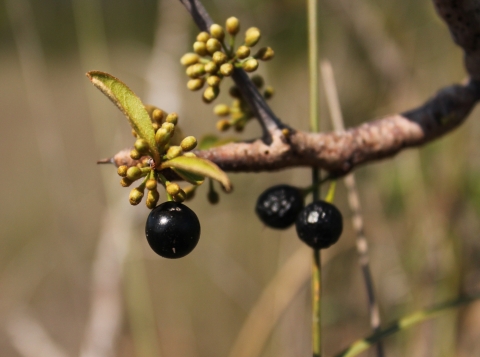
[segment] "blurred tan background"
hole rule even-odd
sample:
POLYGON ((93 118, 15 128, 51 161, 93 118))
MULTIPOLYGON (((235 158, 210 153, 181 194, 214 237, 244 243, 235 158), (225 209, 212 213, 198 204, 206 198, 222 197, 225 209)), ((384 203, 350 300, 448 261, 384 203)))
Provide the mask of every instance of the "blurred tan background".
MULTIPOLYGON (((216 131, 212 106, 203 105, 199 93, 189 92, 178 58, 189 49, 197 31, 183 7, 176 0, 0 0, 0 145, 2 153, 0 227, 0 357, 217 356, 305 356, 310 354, 310 300, 309 283, 310 253, 295 236, 294 229, 273 232, 258 221, 253 210, 257 195, 276 182, 308 186, 311 172, 305 168, 272 173, 230 175, 236 189, 213 207, 206 200, 207 189, 202 187, 190 204, 203 224, 200 243, 191 255, 176 261, 162 259, 149 250, 143 231, 148 209, 128 205, 128 190, 121 188, 113 166, 97 166, 95 160, 108 157, 134 142, 126 119, 85 77, 86 70, 105 70, 126 82, 144 101, 178 113, 184 133, 198 137, 216 131)), ((421 149, 402 152, 398 157, 357 169, 356 174, 370 248, 372 268, 384 325, 410 312, 455 297, 460 293, 478 291, 480 280, 480 198, 479 111, 475 110, 466 123, 451 135, 421 149)), ((348 1, 328 0, 320 1, 320 56, 332 62, 347 127, 419 105, 440 88, 465 79, 461 51, 453 43, 445 25, 437 17, 431 2, 383 0, 348 1)), ((308 130, 308 81, 306 47, 306 3, 292 0, 219 1, 205 0, 205 6, 218 23, 235 14, 244 28, 254 25, 262 30, 261 44, 274 47, 276 59, 261 65, 259 71, 277 91, 270 104, 279 117, 296 128, 308 130)), ((327 356, 337 352, 353 341, 370 333, 365 290, 356 259, 355 242, 343 182, 339 182, 335 201, 345 216, 345 230, 340 243, 324 254, 324 343, 327 356)), ((480 348, 480 304, 473 304, 386 339, 387 356, 479 356, 480 348)), ((322 126, 330 131, 328 110, 322 93, 322 126)), ((252 138, 259 134, 258 126, 252 122, 241 138, 252 138)))

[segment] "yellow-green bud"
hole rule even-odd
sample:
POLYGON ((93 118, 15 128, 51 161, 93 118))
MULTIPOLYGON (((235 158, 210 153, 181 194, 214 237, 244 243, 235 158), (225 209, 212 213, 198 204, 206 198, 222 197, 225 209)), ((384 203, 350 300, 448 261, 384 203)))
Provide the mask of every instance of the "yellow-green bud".
POLYGON ((190 79, 187 83, 187 88, 192 91, 196 91, 202 88, 205 82, 204 78, 197 78, 195 79, 190 79))
POLYGON ((253 72, 257 69, 259 64, 257 60, 253 58, 251 58, 242 63, 242 65, 243 69, 247 72, 253 72))
MULTIPOLYGON (((242 100, 238 98, 237 98, 233 100, 231 106, 233 109, 237 109, 236 111, 240 110, 240 112, 242 112, 241 108, 242 104, 242 100)), ((243 114, 239 113, 240 116, 243 114)))
POLYGON ((226 28, 227 32, 231 35, 236 35, 238 32, 240 28, 240 24, 238 19, 235 17, 231 17, 226 20, 226 28))
POLYGON ((219 86, 221 82, 221 78, 215 75, 212 75, 207 78, 207 84, 212 87, 217 87, 219 86))
POLYGON ((183 189, 179 189, 181 190, 174 196, 173 195, 173 200, 176 202, 181 202, 185 201, 186 197, 187 197, 185 191, 184 193, 183 189))
POLYGON ((148 179, 146 182, 146 187, 148 190, 152 190, 156 189, 157 185, 157 181, 154 179, 148 179))
POLYGON ((225 63, 220 66, 220 73, 225 76, 229 76, 233 73, 234 67, 231 63, 225 63))
POLYGON ((196 146, 197 145, 197 141, 195 137, 193 136, 187 136, 181 141, 180 145, 183 151, 185 151, 185 152, 193 150, 196 146))
POLYGON ((171 184, 167 184, 166 189, 167 193, 172 196, 174 196, 178 194, 178 193, 181 189, 179 185, 175 183, 169 183, 171 184))
POLYGON ((155 132, 160 128, 160 126, 157 122, 153 122, 155 123, 152 123, 152 126, 155 132))
POLYGON ((210 38, 206 43, 207 51, 211 54, 213 54, 221 49, 221 44, 218 40, 214 38, 210 38))
POLYGON ((142 170, 136 166, 133 166, 128 168, 126 173, 126 177, 131 180, 134 181, 138 179, 142 176, 142 170))
POLYGON ((201 56, 204 56, 208 54, 208 53, 205 42, 197 41, 193 43, 193 49, 195 53, 201 56))
POLYGON ((217 24, 212 24, 210 27, 210 33, 212 37, 220 41, 223 41, 225 34, 223 29, 222 26, 221 26, 217 24))
POLYGON ((158 109, 153 110, 152 114, 152 118, 155 122, 160 123, 163 121, 165 114, 166 113, 162 110, 157 108, 158 109))
POLYGON ((194 64, 198 62, 199 61, 199 57, 198 54, 194 53, 187 53, 183 55, 180 60, 181 64, 185 66, 189 66, 194 64))
POLYGON ((254 84, 257 88, 262 88, 264 84, 264 80, 262 76, 258 75, 255 75, 251 77, 251 79, 254 84))
POLYGON ((231 125, 229 121, 230 120, 223 119, 218 121, 217 121, 216 125, 217 129, 218 130, 222 132, 227 130, 229 129, 231 125))
POLYGON ((207 42, 210 37, 210 34, 208 32, 202 31, 204 32, 201 32, 197 35, 196 40, 202 42, 207 42))
POLYGON ((226 116, 230 114, 230 108, 225 104, 219 104, 215 106, 213 110, 215 115, 220 116, 226 116))
POLYGON ((134 188, 130 193, 129 198, 130 204, 133 205, 138 205, 141 201, 144 195, 143 191, 138 188, 134 188))
POLYGON ((159 200, 159 196, 160 197, 159 193, 156 189, 154 190, 148 191, 147 196, 146 204, 149 209, 151 209, 155 208, 159 200))
POLYGON ((255 58, 257 58, 264 61, 267 61, 273 58, 274 56, 274 52, 272 48, 270 47, 264 47, 259 50, 255 56, 255 58))
POLYGON ((205 74, 205 70, 204 65, 200 63, 197 63, 191 66, 191 73, 190 77, 193 78, 197 78, 202 76, 205 74))
POLYGON ((265 88, 264 95, 265 99, 271 99, 269 98, 273 97, 274 93, 274 88, 272 86, 268 86, 265 88))
POLYGON ((214 87, 208 86, 204 91, 203 96, 203 100, 207 103, 209 103, 213 101, 218 96, 219 92, 219 88, 218 87, 214 87))
POLYGON ((126 177, 126 175, 128 168, 126 165, 122 165, 117 168, 117 174, 122 177, 126 177))
POLYGON ((149 147, 147 142, 143 139, 142 140, 141 138, 136 140, 134 146, 135 148, 138 152, 143 154, 148 152, 149 147))
POLYGON ((229 90, 229 95, 234 98, 241 98, 241 94, 239 88, 236 86, 231 86, 229 90))
POLYGON ((142 155, 135 149, 132 149, 130 152, 130 157, 135 160, 136 160, 140 159, 142 155))
POLYGON ((174 112, 173 112, 169 114, 168 115, 165 120, 168 123, 175 125, 178 123, 178 114, 174 112))
POLYGON ((197 157, 197 155, 196 155, 192 152, 187 152, 183 154, 183 156, 188 157, 197 157))
POLYGON ((128 187, 134 182, 126 177, 123 177, 120 181, 121 186, 124 187, 128 187))
POLYGON ((212 60, 215 64, 220 65, 226 62, 227 60, 228 59, 226 54, 220 51, 215 51, 212 56, 212 60))
POLYGON ((172 134, 167 130, 165 128, 162 128, 158 129, 155 135, 155 140, 158 146, 161 147, 165 146, 169 141, 171 137, 172 134))
POLYGON ((250 47, 243 45, 239 47, 238 48, 236 52, 236 56, 240 59, 244 59, 250 56, 250 47))
POLYGON ((172 145, 167 151, 166 156, 167 160, 169 160, 177 157, 181 155, 183 151, 181 146, 172 145))
MULTIPOLYGON (((167 121, 163 123, 161 128, 165 129, 169 134, 173 133, 175 129, 175 125, 172 123, 167 121)), ((170 114, 174 114, 176 113, 172 113, 170 114)), ((178 116, 177 114, 177 118, 178 120, 178 116)))
POLYGON ((207 63, 206 63, 204 67, 205 68, 205 72, 209 74, 214 74, 218 71, 218 67, 216 63, 212 61, 211 61, 207 63))
POLYGON ((245 45, 252 47, 256 44, 257 44, 260 39, 261 35, 260 31, 258 28, 254 27, 250 27, 245 33, 245 45))

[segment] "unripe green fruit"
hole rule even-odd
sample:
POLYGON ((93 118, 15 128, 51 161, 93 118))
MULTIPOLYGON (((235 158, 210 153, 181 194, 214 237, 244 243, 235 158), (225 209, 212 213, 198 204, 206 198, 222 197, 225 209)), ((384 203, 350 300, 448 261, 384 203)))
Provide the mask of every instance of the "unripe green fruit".
POLYGON ((160 123, 163 121, 165 114, 166 113, 162 110, 157 108, 158 109, 153 110, 152 114, 152 118, 155 122, 160 123))
POLYGON ((134 182, 126 177, 123 177, 120 181, 121 186, 124 187, 128 187, 134 182))
POLYGON ((230 114, 230 108, 225 104, 219 104, 215 106, 213 112, 218 116, 226 116, 230 114))
POLYGON ((264 61, 267 61, 273 58, 274 56, 274 52, 272 48, 271 47, 267 47, 260 49, 254 57, 264 61))
POLYGON ((205 68, 205 72, 209 74, 214 74, 218 71, 218 67, 216 63, 212 61, 207 63, 206 63, 204 67, 205 68))
POLYGON ((133 167, 129 167, 126 173, 126 177, 131 180, 134 181, 138 179, 142 176, 142 170, 139 168, 135 166, 131 166, 133 167))
POLYGON ((187 83, 187 88, 192 91, 196 91, 202 88, 205 82, 206 81, 202 78, 198 78, 194 79, 190 79, 187 83))
POLYGON ((199 61, 200 58, 199 57, 196 53, 187 53, 182 56, 180 60, 181 64, 185 66, 189 66, 195 64, 199 61))
POLYGON ((250 47, 243 45, 239 47, 238 48, 236 52, 236 56, 240 59, 244 59, 250 56, 250 47))
POLYGON ((202 31, 204 32, 201 32, 197 35, 196 40, 202 42, 207 42, 210 37, 210 34, 208 32, 202 31))
POLYGON ((126 175, 128 168, 126 165, 122 165, 117 168, 117 174, 122 177, 126 177, 126 175))
POLYGON ((219 91, 218 87, 212 87, 210 86, 206 88, 203 94, 203 100, 207 103, 209 103, 213 101, 218 96, 219 92, 219 91))
POLYGON ((194 52, 200 56, 204 56, 208 54, 208 53, 205 42, 197 41, 195 43, 194 41, 193 48, 194 52))
POLYGON ((145 140, 141 138, 136 140, 134 146, 135 148, 138 152, 143 154, 148 152, 149 148, 148 144, 145 140))
POLYGON ((235 17, 231 17, 226 20, 226 29, 229 34, 233 36, 237 34, 238 33, 240 28, 240 24, 239 20, 235 17))
POLYGON ((144 195, 143 191, 138 188, 135 188, 130 192, 129 199, 131 205, 138 205, 141 201, 144 195))
POLYGON ((222 26, 221 26, 217 24, 212 24, 210 27, 210 33, 212 37, 220 41, 223 41, 225 34, 223 29, 222 26))
POLYGON ((167 160, 169 160, 177 157, 181 155, 182 153, 182 148, 179 146, 173 145, 175 146, 171 146, 167 151, 166 156, 167 160))
POLYGON ((133 149, 130 151, 130 157, 135 160, 136 160, 140 159, 142 155, 141 154, 141 153, 137 151, 139 150, 133 149))
POLYGON ((229 76, 233 73, 234 67, 231 63, 225 63, 220 66, 220 73, 225 76, 229 76))
POLYGON ((178 123, 178 114, 174 112, 168 114, 165 120, 167 124, 168 123, 175 125, 178 123))
POLYGON ((170 183, 166 185, 166 190, 169 195, 173 196, 177 195, 180 190, 181 189, 179 185, 175 183, 170 183))
POLYGON ((195 137, 193 136, 187 136, 181 141, 180 145, 183 151, 189 151, 193 150, 196 146, 197 145, 197 141, 195 137))
POLYGON ((251 58, 242 63, 242 65, 243 69, 247 72, 253 72, 257 69, 259 64, 257 60, 253 58, 251 58))
POLYGON ((220 51, 215 51, 212 56, 212 60, 215 64, 220 65, 224 64, 228 59, 226 54, 220 51))
POLYGON ((214 38, 210 38, 206 43, 207 50, 209 53, 213 55, 215 52, 220 51, 221 47, 221 43, 216 39, 214 38))
POLYGON ((259 29, 255 27, 250 27, 245 33, 245 45, 249 47, 252 47, 257 44, 260 39, 261 35, 260 31, 259 29))
POLYGON ((212 75, 207 78, 207 84, 212 87, 217 87, 219 86, 221 82, 221 78, 215 75, 212 75))
POLYGON ((149 190, 155 190, 157 186, 157 181, 154 179, 150 179, 146 181, 146 188, 149 190))

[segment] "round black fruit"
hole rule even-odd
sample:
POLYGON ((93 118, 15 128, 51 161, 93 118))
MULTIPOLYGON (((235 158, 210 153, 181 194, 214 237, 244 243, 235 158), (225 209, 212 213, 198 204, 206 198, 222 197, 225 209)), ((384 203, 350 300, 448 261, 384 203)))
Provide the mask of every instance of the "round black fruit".
POLYGON ((324 201, 315 201, 304 208, 297 217, 296 226, 297 234, 302 241, 314 249, 322 249, 327 248, 338 241, 343 229, 343 221, 341 212, 333 205, 324 201))
POLYGON ((298 188, 285 184, 271 187, 262 193, 259 197, 256 204, 256 213, 262 222, 269 227, 279 229, 285 229, 291 226, 295 221, 304 204, 302 192, 298 188))
POLYGON ((160 256, 171 259, 180 258, 188 254, 194 249, 198 242, 200 237, 200 223, 195 213, 189 208, 181 203, 169 201, 161 204, 152 210, 147 218, 145 230, 147 240, 151 248, 160 256))

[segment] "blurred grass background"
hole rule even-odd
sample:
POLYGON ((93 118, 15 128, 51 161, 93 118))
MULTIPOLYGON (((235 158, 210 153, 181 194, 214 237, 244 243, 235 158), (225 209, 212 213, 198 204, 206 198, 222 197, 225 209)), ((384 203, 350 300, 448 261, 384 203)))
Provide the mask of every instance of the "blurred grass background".
MULTIPOLYGON (((125 356, 297 356, 310 354, 310 253, 296 238, 294 228, 277 232, 264 227, 255 217, 253 208, 258 194, 276 182, 307 186, 311 175, 306 167, 274 173, 230 175, 236 189, 216 206, 207 204, 205 187, 190 204, 202 223, 202 239, 192 254, 176 262, 157 257, 147 246, 143 232, 147 208, 130 206, 113 167, 95 165, 96 160, 110 156, 133 143, 127 122, 115 107, 90 85, 84 74, 88 70, 105 70, 122 79, 146 102, 178 113, 184 133, 198 137, 213 132, 216 118, 197 93, 189 92, 178 58, 189 50, 197 30, 178 1, 168 0, 0 0, 0 141, 2 156, 0 230, 0 355, 8 357, 125 356), (261 322, 242 328, 252 318, 261 322)), ((478 238, 480 201, 479 111, 475 110, 465 124, 452 134, 418 150, 405 151, 393 159, 359 168, 356 173, 371 254, 371 264, 384 324, 420 308, 478 289, 480 281, 480 242, 478 238)), ((442 87, 465 79, 462 56, 430 2, 382 0, 355 2, 328 0, 320 2, 320 56, 332 62, 347 128, 380 116, 417 107, 442 87)), ((223 1, 205 0, 205 6, 219 24, 232 14, 240 19, 243 29, 255 25, 262 30, 261 44, 274 47, 276 58, 258 70, 277 91, 270 104, 279 117, 296 128, 308 130, 308 81, 306 47, 306 2, 289 0, 223 1)), ((345 218, 345 231, 339 244, 324 253, 324 346, 329 356, 355 340, 370 333, 365 292, 356 257, 355 243, 344 186, 338 185, 336 201, 345 218)), ((472 304, 385 340, 388 356, 478 356, 480 352, 480 304, 472 304)), ((326 131, 330 128, 327 109, 322 96, 322 124, 326 131)), ((254 122, 241 137, 250 138, 260 134, 254 122)))

